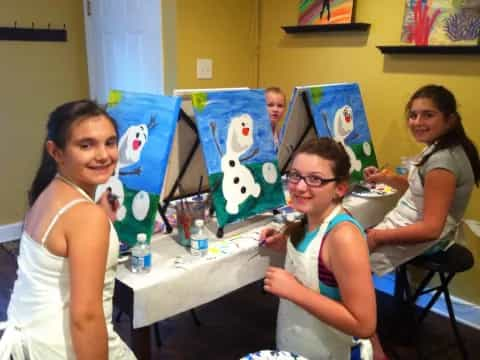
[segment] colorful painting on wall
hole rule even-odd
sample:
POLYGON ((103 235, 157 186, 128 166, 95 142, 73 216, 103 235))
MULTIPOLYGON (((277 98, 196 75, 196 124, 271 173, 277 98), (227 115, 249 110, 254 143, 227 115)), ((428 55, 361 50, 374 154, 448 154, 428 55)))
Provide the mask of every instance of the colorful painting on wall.
POLYGON ((101 194, 105 189, 110 188, 113 194, 117 196, 120 206, 117 212, 117 220, 114 224, 121 241, 131 246, 136 243, 136 233, 146 233, 148 242, 152 234, 160 194, 162 187, 170 150, 178 119, 181 99, 177 97, 135 93, 113 90, 109 95, 107 111, 116 121, 118 125, 119 135, 118 149, 119 155, 117 167, 113 176, 104 184, 97 189, 97 194, 101 194))
POLYGON ((434 45, 477 45, 480 33, 480 18, 479 5, 471 5, 468 0, 405 0, 405 8, 401 39, 403 42, 412 43, 419 46, 434 45))
POLYGON ((271 128, 270 124, 263 90, 242 90, 238 91, 201 92, 193 94, 192 97, 199 135, 206 163, 210 188, 218 223, 220 227, 264 212, 284 205, 285 202, 271 128))
POLYGON ((332 137, 337 141, 343 144, 350 158, 351 164, 350 172, 352 181, 357 182, 362 180, 363 169, 368 166, 372 165, 377 166, 377 161, 358 84, 354 83, 347 83, 343 84, 322 85, 309 87, 305 89, 308 97, 308 102, 314 122, 317 133, 319 137, 323 136, 332 137))
POLYGON ((341 24, 353 22, 353 18, 354 0, 299 0, 299 12, 298 25, 308 25, 331 24, 341 24))

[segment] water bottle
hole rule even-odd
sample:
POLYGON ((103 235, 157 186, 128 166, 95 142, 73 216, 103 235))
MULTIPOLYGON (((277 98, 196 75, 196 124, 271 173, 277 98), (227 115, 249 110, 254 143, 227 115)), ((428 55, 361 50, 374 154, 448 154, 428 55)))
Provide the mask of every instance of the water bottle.
POLYGON ((151 268, 151 252, 149 244, 146 243, 147 237, 145 233, 138 233, 137 236, 137 242, 135 246, 131 250, 131 272, 138 273, 149 272, 151 268))
POLYGON ((195 219, 194 226, 191 232, 191 254, 197 256, 205 256, 208 252, 208 237, 205 230, 204 225, 204 220, 200 219, 195 219))
POLYGON ((396 168, 396 173, 399 175, 408 175, 409 169, 409 161, 408 157, 404 156, 403 156, 401 157, 400 158, 400 163, 396 168))

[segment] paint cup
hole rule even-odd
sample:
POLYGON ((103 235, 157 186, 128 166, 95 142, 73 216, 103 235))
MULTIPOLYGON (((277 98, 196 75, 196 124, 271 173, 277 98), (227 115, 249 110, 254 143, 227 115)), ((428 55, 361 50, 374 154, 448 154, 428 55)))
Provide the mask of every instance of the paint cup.
POLYGON ((177 222, 178 240, 179 244, 186 247, 190 247, 191 231, 191 227, 193 223, 192 215, 190 210, 188 206, 183 202, 180 201, 175 204, 177 222))
POLYGON ((201 195, 198 195, 194 197, 188 202, 188 207, 190 208, 193 221, 197 219, 201 219, 205 221, 207 220, 206 217, 207 204, 201 195))

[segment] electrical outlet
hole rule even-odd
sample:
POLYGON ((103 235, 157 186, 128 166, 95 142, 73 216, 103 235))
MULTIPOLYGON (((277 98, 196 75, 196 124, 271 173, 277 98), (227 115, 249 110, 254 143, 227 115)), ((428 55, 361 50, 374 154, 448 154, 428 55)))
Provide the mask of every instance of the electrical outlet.
POLYGON ((213 75, 213 63, 212 59, 203 59, 197 58, 197 79, 212 79, 213 75))

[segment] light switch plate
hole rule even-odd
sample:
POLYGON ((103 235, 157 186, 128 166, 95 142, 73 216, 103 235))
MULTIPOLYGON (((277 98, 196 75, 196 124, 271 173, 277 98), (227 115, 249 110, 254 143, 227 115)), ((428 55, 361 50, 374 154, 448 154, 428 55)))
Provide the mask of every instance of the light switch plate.
POLYGON ((213 75, 213 63, 212 59, 205 59, 197 58, 197 79, 212 79, 213 75))

